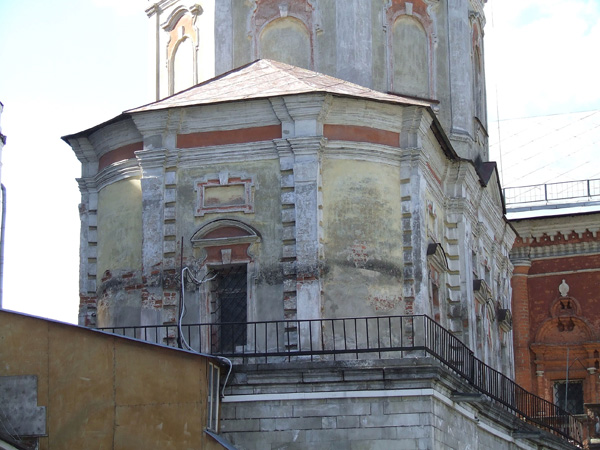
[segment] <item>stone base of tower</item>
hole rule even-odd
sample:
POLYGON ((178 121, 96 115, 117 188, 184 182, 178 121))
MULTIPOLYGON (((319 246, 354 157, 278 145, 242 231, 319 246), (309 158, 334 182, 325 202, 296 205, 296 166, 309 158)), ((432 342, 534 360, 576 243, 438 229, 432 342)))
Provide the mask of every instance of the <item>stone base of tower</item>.
POLYGON ((490 400, 474 392, 470 386, 433 359, 420 357, 401 360, 377 360, 293 363, 237 366, 222 403, 221 434, 239 449, 378 449, 436 449, 447 448, 480 449, 569 449, 573 447, 563 439, 529 425, 490 400))

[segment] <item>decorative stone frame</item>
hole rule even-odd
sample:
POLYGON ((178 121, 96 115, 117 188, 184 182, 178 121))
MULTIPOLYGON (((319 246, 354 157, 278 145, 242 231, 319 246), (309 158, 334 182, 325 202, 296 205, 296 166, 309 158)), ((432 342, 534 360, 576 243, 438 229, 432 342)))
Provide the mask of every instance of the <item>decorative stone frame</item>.
POLYGON ((446 275, 449 269, 446 254, 440 243, 430 243, 427 248, 428 276, 429 291, 430 293, 429 298, 431 302, 432 312, 434 316, 434 320, 438 321, 441 325, 445 325, 447 314, 444 314, 445 310, 444 303, 447 296, 444 290, 446 275), (434 292, 437 288, 438 298, 435 299, 434 292), (436 307, 438 311, 436 313, 436 307))
POLYGON ((388 30, 387 37, 387 45, 388 49, 387 54, 388 84, 390 92, 395 90, 392 82, 394 70, 393 51, 393 36, 392 29, 396 21, 402 16, 409 16, 418 21, 423 28, 425 32, 428 44, 428 83, 429 99, 437 99, 437 82, 436 77, 437 71, 436 67, 437 63, 435 56, 435 49, 438 43, 437 25, 435 18, 434 10, 439 4, 439 0, 414 0, 410 1, 402 0, 389 0, 385 10, 386 26, 388 30))
POLYGON ((496 314, 495 307, 490 286, 482 279, 474 279, 473 282, 473 289, 475 298, 478 303, 484 307, 488 317, 490 321, 494 321, 496 314))
MULTIPOLYGON (((218 219, 207 223, 198 230, 191 238, 194 258, 198 268, 198 277, 202 279, 208 275, 211 268, 217 268, 230 265, 239 265, 246 264, 247 268, 247 322, 256 321, 255 298, 256 300, 255 281, 258 276, 258 266, 253 253, 254 248, 261 240, 260 233, 252 227, 237 220, 218 219)), ((200 286, 199 293, 200 321, 210 317, 210 283, 205 283, 200 286)), ((252 336, 249 332, 246 341, 248 346, 253 346, 252 336)), ((202 342, 208 342, 208 336, 203 336, 207 339, 202 342)))
MULTIPOLYGON (((208 175, 200 179, 195 182, 195 189, 197 193, 197 199, 195 211, 195 216, 203 217, 206 213, 219 213, 240 211, 246 214, 254 213, 254 178, 245 174, 230 174, 226 171, 221 173, 208 175), (242 197, 229 203, 217 203, 211 204, 211 198, 206 190, 222 188, 222 192, 229 187, 234 187, 236 186, 242 187, 242 197)), ((219 200, 215 196, 215 201, 219 200)))
POLYGON ((197 17, 203 13, 202 7, 198 4, 194 4, 188 8, 183 6, 178 7, 171 13, 167 19, 161 26, 164 31, 169 34, 169 39, 166 46, 166 57, 168 76, 168 91, 169 95, 174 94, 175 79, 174 66, 174 57, 179 47, 186 39, 190 39, 193 47, 193 83, 198 84, 198 69, 199 30, 196 25, 197 17))
POLYGON ((315 41, 314 11, 314 7, 311 1, 307 0, 303 0, 290 2, 281 2, 281 0, 257 0, 251 19, 251 33, 249 37, 252 39, 253 47, 253 54, 255 59, 260 58, 260 38, 263 32, 270 24, 279 19, 289 17, 298 20, 306 29, 308 33, 310 45, 310 70, 314 69, 315 62, 314 51, 315 41))

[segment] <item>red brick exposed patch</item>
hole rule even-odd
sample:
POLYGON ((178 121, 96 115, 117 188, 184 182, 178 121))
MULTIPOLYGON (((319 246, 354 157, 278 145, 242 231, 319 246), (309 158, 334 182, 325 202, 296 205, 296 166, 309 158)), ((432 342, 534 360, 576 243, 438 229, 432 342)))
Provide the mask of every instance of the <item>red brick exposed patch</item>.
POLYGON ((120 147, 105 154, 99 159, 99 171, 106 167, 116 162, 130 159, 135 158, 135 151, 143 150, 143 142, 137 142, 120 147))
POLYGON ((442 184, 442 180, 441 179, 434 170, 428 162, 427 161, 427 166, 430 172, 441 187, 442 184))
POLYGON ((177 148, 193 148, 234 144, 265 141, 274 139, 278 139, 282 137, 281 125, 271 125, 267 126, 239 129, 192 133, 188 134, 178 134, 177 139, 177 148))
POLYGON ((386 145, 395 147, 399 147, 399 133, 369 127, 346 125, 339 125, 325 124, 323 127, 323 135, 327 138, 333 140, 337 140, 357 142, 366 142, 376 144, 386 145))

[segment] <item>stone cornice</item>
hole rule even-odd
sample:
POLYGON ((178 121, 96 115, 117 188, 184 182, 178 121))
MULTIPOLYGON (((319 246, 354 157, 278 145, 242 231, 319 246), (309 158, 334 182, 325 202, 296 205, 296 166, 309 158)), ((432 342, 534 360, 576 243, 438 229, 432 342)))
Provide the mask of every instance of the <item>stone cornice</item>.
POLYGON ((214 164, 230 162, 237 162, 252 161, 272 159, 279 159, 277 148, 273 140, 257 142, 206 147, 178 150, 178 164, 179 168, 185 168, 194 167, 199 165, 214 164))
POLYGON ((600 241, 594 241, 590 242, 568 243, 547 246, 514 246, 510 254, 511 260, 530 259, 534 259, 558 257, 579 256, 593 254, 600 254, 600 241))
POLYGON ((177 127, 177 132, 183 134, 197 132, 226 130, 256 127, 263 127, 269 125, 279 125, 282 121, 273 107, 273 103, 278 104, 277 97, 272 99, 247 100, 243 102, 239 101, 227 103, 192 106, 178 109, 181 111, 180 122, 177 127))
MULTIPOLYGON (((391 165, 396 166, 400 166, 402 157, 405 152, 397 148, 384 145, 363 142, 341 141, 336 141, 328 140, 323 151, 324 156, 334 159, 347 159, 360 160, 391 165)), ((423 155, 419 151, 418 155, 423 155)))
POLYGON ((93 147, 98 159, 109 152, 122 147, 126 145, 141 141, 142 137, 134 123, 131 119, 125 119, 105 126, 92 133, 89 137, 89 141, 93 147))
POLYGON ((408 107, 400 105, 394 105, 359 99, 339 97, 334 97, 327 115, 325 124, 337 124, 363 126, 368 123, 370 127, 389 131, 400 132, 402 129, 402 122, 405 112, 408 107))
MULTIPOLYGON (((95 163, 97 165, 98 161, 98 157, 90 141, 85 137, 78 138, 74 138, 68 140, 69 146, 70 145, 79 161, 84 165, 91 163, 95 163)), ((89 173, 84 175, 90 175, 89 173)))
POLYGON ((321 93, 294 95, 283 97, 287 110, 293 120, 313 119, 317 119, 322 110, 326 95, 321 93))
POLYGON ((298 137, 291 139, 287 139, 295 156, 309 155, 313 155, 317 154, 322 150, 325 145, 326 141, 322 136, 308 136, 304 137, 298 137))
POLYGON ((95 180, 98 190, 100 190, 108 185, 124 179, 141 176, 142 172, 137 159, 131 159, 122 161, 112 164, 101 171, 96 175, 95 180))
POLYGON ((146 139, 156 135, 160 135, 166 133, 172 128, 172 124, 176 123, 178 128, 182 112, 181 109, 175 110, 160 110, 136 113, 131 116, 137 128, 145 140, 146 139))
POLYGON ((511 221, 520 236, 519 245, 537 246, 562 244, 566 242, 593 241, 600 241, 600 213, 573 216, 559 217, 548 217, 511 221))
POLYGON ((146 176, 146 172, 153 169, 160 168, 164 167, 166 157, 166 153, 165 149, 157 149, 155 150, 144 150, 136 152, 136 156, 138 164, 141 169, 144 176, 146 176))
POLYGON ((82 194, 83 195, 91 193, 96 193, 98 190, 97 181, 96 183, 95 177, 85 177, 83 178, 77 178, 76 180, 78 184, 79 189, 82 194))

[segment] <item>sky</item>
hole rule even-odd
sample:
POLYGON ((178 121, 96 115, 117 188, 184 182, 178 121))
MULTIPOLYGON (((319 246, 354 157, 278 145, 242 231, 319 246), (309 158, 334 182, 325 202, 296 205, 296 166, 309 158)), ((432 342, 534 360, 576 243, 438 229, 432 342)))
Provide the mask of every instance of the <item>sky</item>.
MULTIPOLYGON (((2 154, 1 180, 7 191, 7 212, 3 296, 3 308, 73 323, 77 323, 79 270, 79 226, 78 205, 81 199, 75 179, 80 176, 80 165, 71 149, 60 138, 103 122, 125 110, 153 101, 148 68, 148 19, 144 11, 150 4, 144 0, 0 0, 0 101, 5 105, 0 124, 8 140, 2 154)), ((600 68, 597 48, 600 44, 600 0, 488 0, 486 7, 485 50, 490 138, 498 140, 498 128, 516 118, 543 116, 600 109, 600 90, 597 79, 600 68)), ((491 152, 492 159, 501 159, 497 149, 491 152)))

